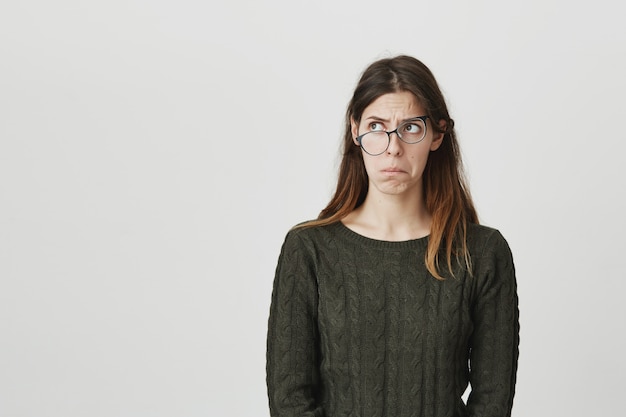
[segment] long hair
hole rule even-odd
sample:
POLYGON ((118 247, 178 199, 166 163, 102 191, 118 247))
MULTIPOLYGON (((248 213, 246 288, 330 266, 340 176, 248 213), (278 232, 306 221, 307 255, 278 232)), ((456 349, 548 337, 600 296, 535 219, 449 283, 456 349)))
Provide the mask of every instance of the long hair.
POLYGON ((432 218, 431 229, 425 259, 426 268, 435 278, 444 279, 440 273, 440 255, 444 255, 449 272, 453 275, 452 258, 471 271, 471 261, 467 245, 467 229, 469 223, 478 223, 478 218, 465 180, 460 152, 454 128, 454 121, 450 116, 442 93, 431 71, 420 61, 412 57, 403 55, 392 58, 382 59, 371 64, 364 72, 356 87, 346 112, 343 151, 336 190, 328 205, 323 209, 316 220, 300 225, 304 227, 332 224, 339 221, 363 203, 368 191, 368 180, 361 149, 354 144, 351 128, 351 120, 359 123, 365 109, 375 100, 384 94, 407 91, 413 94, 424 108, 431 121, 432 128, 438 133, 444 133, 443 142, 437 150, 430 153, 423 175, 423 189, 426 206, 432 218), (442 127, 438 124, 443 120, 442 127))

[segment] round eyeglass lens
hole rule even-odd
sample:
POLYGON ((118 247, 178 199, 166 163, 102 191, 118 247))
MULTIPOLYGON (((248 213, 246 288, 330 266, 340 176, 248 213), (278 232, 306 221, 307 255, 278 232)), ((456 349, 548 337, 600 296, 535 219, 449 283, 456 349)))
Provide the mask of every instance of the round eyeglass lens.
POLYGON ((365 152, 371 155, 377 155, 381 154, 387 150, 389 143, 389 137, 386 131, 375 131, 364 134, 361 138, 361 146, 365 152))
POLYGON ((420 142, 424 138, 426 134, 426 126, 424 120, 420 119, 416 119, 402 124, 397 129, 399 137, 406 143, 412 144, 420 142))

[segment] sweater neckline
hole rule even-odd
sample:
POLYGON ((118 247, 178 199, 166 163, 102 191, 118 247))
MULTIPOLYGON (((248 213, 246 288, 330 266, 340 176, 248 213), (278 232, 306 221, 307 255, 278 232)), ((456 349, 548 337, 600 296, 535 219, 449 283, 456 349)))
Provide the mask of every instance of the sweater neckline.
POLYGON ((330 226, 334 226, 339 234, 359 244, 371 247, 391 249, 415 249, 424 248, 428 245, 429 236, 427 236, 420 238, 401 241, 389 241, 370 238, 360 234, 347 227, 343 222, 339 221, 330 226))

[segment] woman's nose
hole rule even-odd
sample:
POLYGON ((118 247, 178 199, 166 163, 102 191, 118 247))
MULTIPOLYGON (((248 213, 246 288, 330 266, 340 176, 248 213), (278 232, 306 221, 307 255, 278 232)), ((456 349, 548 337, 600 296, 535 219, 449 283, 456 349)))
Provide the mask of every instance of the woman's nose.
POLYGON ((389 145, 387 149, 387 153, 391 155, 400 155, 402 152, 402 146, 401 141, 396 131, 393 131, 388 133, 389 137, 389 145))

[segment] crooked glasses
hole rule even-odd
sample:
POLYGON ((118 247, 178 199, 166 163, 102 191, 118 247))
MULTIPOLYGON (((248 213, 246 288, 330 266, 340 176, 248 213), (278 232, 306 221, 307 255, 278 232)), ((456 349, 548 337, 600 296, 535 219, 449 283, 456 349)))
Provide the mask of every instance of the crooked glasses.
POLYGON ((359 145, 367 154, 374 156, 380 155, 388 149, 390 143, 391 133, 396 133, 399 139, 408 144, 415 144, 421 141, 425 138, 427 131, 427 126, 426 121, 430 116, 420 116, 405 121, 392 131, 376 130, 364 133, 356 138, 359 145))

